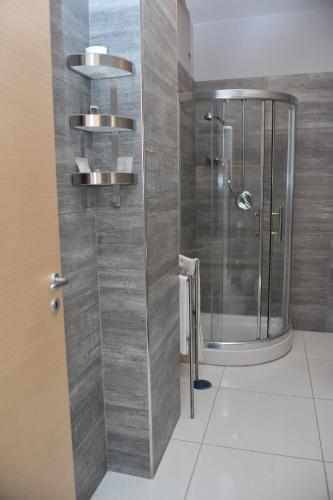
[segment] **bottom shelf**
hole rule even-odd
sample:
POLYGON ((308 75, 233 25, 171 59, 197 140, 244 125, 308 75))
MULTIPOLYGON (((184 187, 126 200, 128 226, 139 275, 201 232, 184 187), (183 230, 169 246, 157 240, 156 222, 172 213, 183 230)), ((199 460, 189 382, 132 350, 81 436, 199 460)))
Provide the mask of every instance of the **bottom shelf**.
POLYGON ((135 178, 133 173, 114 171, 116 172, 106 172, 96 171, 88 173, 83 173, 77 172, 72 174, 72 181, 73 185, 78 186, 99 186, 122 185, 127 185, 134 184, 135 178))

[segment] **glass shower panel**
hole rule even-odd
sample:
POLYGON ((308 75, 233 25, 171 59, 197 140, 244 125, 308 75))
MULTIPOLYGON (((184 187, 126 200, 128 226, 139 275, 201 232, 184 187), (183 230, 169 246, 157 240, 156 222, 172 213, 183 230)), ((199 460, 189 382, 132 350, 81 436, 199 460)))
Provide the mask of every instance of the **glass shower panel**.
POLYGON ((271 167, 272 157, 272 102, 268 101, 263 103, 264 109, 264 124, 263 122, 264 134, 263 181, 262 188, 262 208, 260 213, 261 231, 262 258, 261 267, 261 290, 260 313, 261 320, 260 339, 266 339, 268 335, 269 297, 270 275, 270 256, 271 234, 271 203, 272 181, 272 171, 271 167))
POLYGON ((288 313, 289 265, 291 214, 291 200, 288 195, 291 189, 287 189, 291 179, 292 163, 292 155, 291 146, 293 142, 292 131, 292 113, 288 104, 276 101, 273 105, 272 158, 271 207, 271 247, 269 301, 269 321, 268 336, 273 337, 279 335, 283 332, 288 330, 288 313))
POLYGON ((214 155, 216 150, 213 146, 216 142, 216 129, 217 125, 214 116, 214 105, 209 101, 200 101, 195 103, 194 114, 194 120, 195 128, 194 132, 195 144, 195 222, 196 230, 194 252, 194 256, 200 258, 201 286, 201 322, 203 337, 204 341, 212 341, 211 311, 212 307, 212 274, 211 270, 212 254, 212 198, 211 194, 212 186, 212 175, 215 162, 214 155))
POLYGON ((211 323, 212 327, 211 336, 211 341, 216 342, 223 341, 223 295, 225 289, 228 285, 226 281, 226 274, 224 264, 224 252, 228 245, 228 240, 226 232, 226 225, 228 218, 228 190, 226 174, 224 163, 224 128, 223 124, 224 116, 224 105, 215 102, 214 114, 215 118, 212 130, 212 156, 213 160, 211 166, 211 207, 212 211, 211 240, 212 244, 211 253, 211 323))
POLYGON ((263 113, 262 103, 258 101, 232 101, 215 104, 216 121, 215 136, 212 144, 214 149, 214 164, 212 168, 212 211, 213 215, 211 276, 212 280, 212 340, 216 342, 240 342, 257 340, 260 329, 260 319, 259 315, 261 298, 260 289, 261 261, 260 246, 260 212, 262 208, 262 185, 263 181, 262 146, 262 119, 263 113))

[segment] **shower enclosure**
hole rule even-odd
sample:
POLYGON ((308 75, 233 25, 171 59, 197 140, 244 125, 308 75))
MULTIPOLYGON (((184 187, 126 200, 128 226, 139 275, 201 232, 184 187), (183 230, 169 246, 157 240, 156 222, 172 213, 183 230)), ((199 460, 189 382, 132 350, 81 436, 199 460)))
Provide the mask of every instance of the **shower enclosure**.
POLYGON ((289 314, 289 293, 295 128, 296 99, 288 94, 263 90, 232 89, 209 92, 193 92, 180 94, 180 166, 181 188, 181 252, 186 255, 199 258, 201 265, 201 310, 203 343, 202 356, 204 362, 219 364, 252 364, 269 361, 287 353, 291 347, 291 336, 289 314))

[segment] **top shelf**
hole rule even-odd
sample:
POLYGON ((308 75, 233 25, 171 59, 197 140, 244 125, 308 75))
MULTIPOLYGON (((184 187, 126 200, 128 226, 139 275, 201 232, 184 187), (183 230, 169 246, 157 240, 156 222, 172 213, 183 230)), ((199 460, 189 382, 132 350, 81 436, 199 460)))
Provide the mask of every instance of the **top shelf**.
POLYGON ((68 63, 70 68, 74 71, 90 79, 107 79, 133 75, 134 71, 134 64, 127 60, 113 55, 94 53, 83 53, 79 54, 73 54, 68 57, 68 63))

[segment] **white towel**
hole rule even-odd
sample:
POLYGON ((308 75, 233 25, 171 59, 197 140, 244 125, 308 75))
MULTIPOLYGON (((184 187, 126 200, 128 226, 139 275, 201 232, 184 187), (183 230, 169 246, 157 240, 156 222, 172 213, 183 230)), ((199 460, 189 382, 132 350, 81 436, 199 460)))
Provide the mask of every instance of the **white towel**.
MULTIPOLYGON (((201 323, 201 297, 200 276, 199 272, 198 281, 198 310, 199 308, 198 315, 198 349, 199 361, 202 362, 203 356, 202 347, 203 349, 203 335, 201 323)), ((179 254, 179 261, 180 273, 186 276, 190 276, 194 275, 196 263, 195 260, 185 256, 179 254)), ((195 297, 194 292, 192 296, 193 298, 193 302, 192 307, 195 308, 195 297)), ((187 284, 187 295, 188 293, 188 288, 189 284, 187 284)), ((187 354, 188 350, 188 345, 187 350, 185 354, 187 354)))
POLYGON ((203 362, 203 336, 201 320, 201 279, 200 274, 199 272, 198 281, 198 306, 199 310, 198 315, 198 324, 199 322, 198 328, 199 332, 198 337, 198 350, 199 362, 203 362))
POLYGON ((180 353, 187 356, 189 349, 189 334, 190 330, 189 315, 189 281, 187 277, 179 275, 179 294, 180 316, 180 353))
POLYGON ((180 272, 182 275, 189 276, 193 275, 195 271, 195 260, 182 255, 179 255, 179 262, 180 272))

